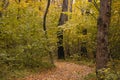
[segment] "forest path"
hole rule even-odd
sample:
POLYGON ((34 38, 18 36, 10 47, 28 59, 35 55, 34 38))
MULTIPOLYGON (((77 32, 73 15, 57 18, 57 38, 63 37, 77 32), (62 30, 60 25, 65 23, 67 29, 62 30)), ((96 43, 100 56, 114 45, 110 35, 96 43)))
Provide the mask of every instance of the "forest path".
POLYGON ((31 75, 27 77, 24 79, 22 80, 83 80, 84 77, 88 74, 94 71, 94 68, 89 67, 84 65, 79 65, 74 63, 68 62, 55 62, 56 68, 45 72, 43 72, 39 74, 31 75))

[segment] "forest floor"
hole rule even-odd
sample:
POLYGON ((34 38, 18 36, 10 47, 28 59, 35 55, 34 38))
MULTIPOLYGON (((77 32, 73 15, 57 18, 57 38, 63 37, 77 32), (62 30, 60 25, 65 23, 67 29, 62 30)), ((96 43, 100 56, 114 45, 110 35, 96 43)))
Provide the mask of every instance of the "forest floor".
POLYGON ((56 67, 54 69, 42 72, 42 73, 33 74, 29 76, 28 76, 21 80, 84 80, 84 77, 90 73, 92 73, 94 70, 94 68, 86 66, 87 65, 80 65, 70 62, 57 61, 56 63, 55 61, 55 65, 56 67))

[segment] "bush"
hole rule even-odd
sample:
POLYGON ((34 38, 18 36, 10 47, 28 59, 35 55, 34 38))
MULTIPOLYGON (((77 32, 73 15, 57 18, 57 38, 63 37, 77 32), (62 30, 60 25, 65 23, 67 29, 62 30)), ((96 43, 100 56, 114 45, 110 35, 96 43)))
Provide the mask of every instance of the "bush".
POLYGON ((117 72, 109 68, 104 68, 98 71, 98 77, 103 80, 119 80, 120 78, 120 72, 117 72))
POLYGON ((96 73, 92 73, 88 74, 87 76, 85 76, 84 80, 96 80, 97 78, 96 77, 96 73))

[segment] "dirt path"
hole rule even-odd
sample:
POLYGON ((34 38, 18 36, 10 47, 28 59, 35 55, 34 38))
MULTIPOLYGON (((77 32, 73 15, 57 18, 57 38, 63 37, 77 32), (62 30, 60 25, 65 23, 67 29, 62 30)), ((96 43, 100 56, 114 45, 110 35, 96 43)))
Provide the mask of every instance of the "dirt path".
POLYGON ((92 72, 93 70, 94 69, 83 65, 78 65, 74 63, 66 62, 56 62, 55 65, 56 65, 56 69, 45 72, 42 73, 29 76, 22 80, 83 80, 83 79, 85 76, 86 75, 92 72))

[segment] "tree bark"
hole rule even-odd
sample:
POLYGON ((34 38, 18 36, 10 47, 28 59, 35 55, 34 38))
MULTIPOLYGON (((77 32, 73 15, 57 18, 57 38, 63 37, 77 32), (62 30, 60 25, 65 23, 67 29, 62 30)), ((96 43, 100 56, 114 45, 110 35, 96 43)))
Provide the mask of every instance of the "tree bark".
MULTIPOLYGON (((63 44, 63 30, 59 30, 61 31, 58 31, 57 35, 58 39, 58 59, 65 59, 64 49, 63 44)), ((63 13, 63 12, 67 12, 68 10, 68 0, 63 0, 62 11, 62 13, 61 13, 58 25, 59 26, 63 25, 67 20, 68 22, 68 15, 63 13)))
MULTIPOLYGON (((96 71, 99 72, 97 71, 103 68, 106 68, 107 67, 108 57, 108 29, 110 24, 111 12, 111 0, 100 0, 100 8, 99 15, 97 23, 98 30, 97 35, 97 46, 96 61, 96 71)), ((100 78, 99 80, 101 80, 100 78)))

